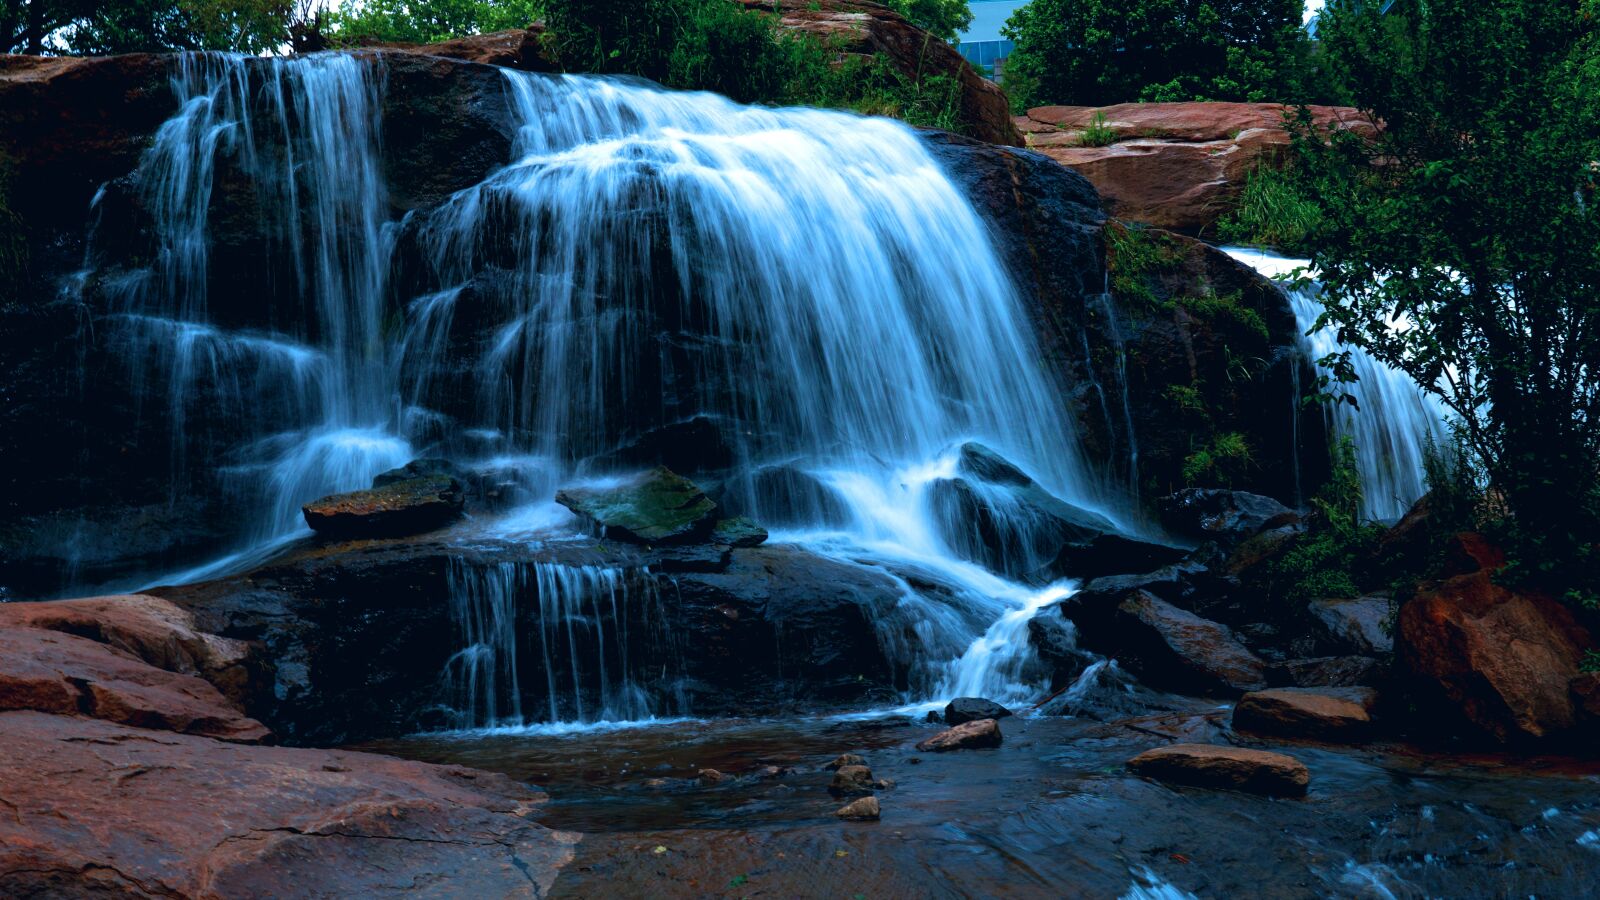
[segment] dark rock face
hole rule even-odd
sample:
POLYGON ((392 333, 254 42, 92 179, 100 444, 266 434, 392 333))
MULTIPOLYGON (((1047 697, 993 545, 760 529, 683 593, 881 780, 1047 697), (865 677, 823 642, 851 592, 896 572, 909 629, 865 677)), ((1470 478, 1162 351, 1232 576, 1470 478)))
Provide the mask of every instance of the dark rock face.
POLYGON ((658 467, 618 485, 599 488, 573 487, 557 491, 556 500, 595 527, 601 536, 642 544, 684 544, 698 542, 708 536, 716 521, 717 505, 695 484, 663 467, 658 467))
POLYGON ((1238 642, 1227 627, 1191 614, 1142 590, 1130 595, 1117 606, 1118 636, 1105 639, 1123 648, 1128 666, 1152 684, 1187 693, 1235 694, 1266 687, 1263 662, 1238 642))
POLYGON ((1310 601, 1308 609, 1325 631, 1330 642, 1352 653, 1373 656, 1387 654, 1393 650, 1393 637, 1389 630, 1391 606, 1390 599, 1384 595, 1353 599, 1326 599, 1310 601))
POLYGON ((998 719, 1011 716, 1012 712, 1000 704, 983 698, 964 697, 953 700, 944 708, 943 719, 946 724, 954 726, 982 719, 998 719))
POLYGON ((382 474, 373 489, 332 495, 303 506, 303 514, 308 525, 319 534, 341 538, 393 537, 423 533, 437 529, 461 517, 464 509, 464 492, 461 482, 448 474, 435 474, 387 481, 382 474))
POLYGON ((13 814, 0 819, 0 880, 12 896, 290 896, 316 885, 319 890, 351 896, 399 895, 425 883, 446 894, 485 896, 542 895, 569 858, 576 839, 536 824, 531 815, 544 796, 499 774, 396 760, 364 753, 251 746, 29 711, 0 713, 0 800, 13 814))
POLYGON ((1174 533, 1200 540, 1214 540, 1228 547, 1240 544, 1264 530, 1292 522, 1297 518, 1294 512, 1272 498, 1239 491, 1188 489, 1161 499, 1160 508, 1162 524, 1174 533))
POLYGON ((1318 687, 1350 687, 1376 684, 1386 678, 1385 668, 1374 658, 1362 656, 1339 656, 1291 659, 1269 665, 1266 671, 1267 681, 1273 685, 1311 688, 1318 687))

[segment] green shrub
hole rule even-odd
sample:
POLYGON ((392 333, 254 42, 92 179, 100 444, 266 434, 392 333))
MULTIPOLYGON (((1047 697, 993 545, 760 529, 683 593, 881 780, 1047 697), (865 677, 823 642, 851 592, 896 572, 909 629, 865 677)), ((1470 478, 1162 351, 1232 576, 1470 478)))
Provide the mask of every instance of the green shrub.
POLYGON ((1332 469, 1328 481, 1311 503, 1314 510, 1309 530, 1289 551, 1271 564, 1269 570, 1275 595, 1290 602, 1300 603, 1325 597, 1356 597, 1360 592, 1362 583, 1369 578, 1373 553, 1386 529, 1380 525, 1361 521, 1360 514, 1362 491, 1353 442, 1346 436, 1335 448, 1332 469))
POLYGON ((1318 204, 1307 195, 1287 171, 1269 166, 1260 166, 1248 175, 1239 197, 1237 207, 1219 221, 1219 232, 1224 241, 1276 248, 1292 253, 1309 252, 1312 237, 1321 221, 1321 210, 1318 204))
POLYGON ((1116 221, 1109 221, 1103 228, 1107 267, 1112 293, 1123 300, 1153 308, 1160 306, 1160 301, 1154 289, 1153 277, 1161 268, 1176 264, 1180 259, 1180 254, 1166 235, 1116 221))
POLYGON ((1209 442, 1189 454, 1183 463, 1182 474, 1188 486, 1211 485, 1230 487, 1248 477, 1248 472, 1256 466, 1251 447, 1246 437, 1240 432, 1227 432, 1212 436, 1209 442))
POLYGON ((1118 135, 1115 129, 1106 124, 1106 119, 1103 113, 1096 111, 1090 121, 1083 129, 1079 137, 1079 145, 1086 147, 1099 147, 1108 146, 1116 142, 1118 135))
POLYGON ((1270 342, 1270 331, 1260 312, 1244 304, 1241 293, 1235 292, 1224 295, 1209 293, 1183 298, 1182 305, 1194 315, 1224 332, 1224 337, 1252 338, 1264 344, 1270 342))
POLYGON ((409 0, 348 0, 330 12, 320 26, 322 35, 337 46, 356 45, 366 41, 428 43, 441 41, 465 35, 529 26, 542 15, 542 0, 429 0, 420 3, 409 0))

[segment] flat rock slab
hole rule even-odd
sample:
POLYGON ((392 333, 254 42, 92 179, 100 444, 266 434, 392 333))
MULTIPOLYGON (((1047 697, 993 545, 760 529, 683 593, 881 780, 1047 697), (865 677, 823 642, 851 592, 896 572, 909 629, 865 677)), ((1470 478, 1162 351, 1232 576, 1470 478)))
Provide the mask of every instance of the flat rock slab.
POLYGON ((552 831, 532 821, 543 795, 497 774, 399 760, 366 753, 243 745, 33 712, 0 712, 0 856, 0 881, 8 896, 66 896, 279 897, 316 895, 348 897, 545 897, 560 868, 570 860, 577 837, 552 831))
POLYGON ((946 752, 956 750, 991 748, 1000 746, 1002 742, 1002 735, 998 724, 993 718, 967 722, 941 732, 917 744, 916 749, 923 752, 946 752))
POLYGON ((390 537, 417 534, 438 529, 460 518, 464 510, 464 491, 460 482, 448 474, 434 474, 387 483, 371 489, 327 496, 303 506, 303 514, 308 525, 318 533, 341 538, 390 537))
POLYGON ((1134 773, 1168 783, 1198 787, 1229 789, 1270 796, 1297 797, 1306 795, 1310 774, 1304 765, 1292 757, 1279 753, 1224 746, 1196 744, 1177 744, 1146 751, 1128 761, 1127 766, 1134 773))
POLYGON ((1236 730, 1287 737, 1337 741, 1359 741, 1370 736, 1373 725, 1372 714, 1377 702, 1377 692, 1370 688, 1351 687, 1347 688, 1282 688, 1253 692, 1242 697, 1234 709, 1233 725, 1236 730))
POLYGON ((621 483, 602 487, 575 486, 558 490, 555 499, 581 518, 590 523, 605 537, 642 544, 671 544, 694 543, 708 538, 716 522, 717 506, 696 484, 663 467, 658 467, 621 483))

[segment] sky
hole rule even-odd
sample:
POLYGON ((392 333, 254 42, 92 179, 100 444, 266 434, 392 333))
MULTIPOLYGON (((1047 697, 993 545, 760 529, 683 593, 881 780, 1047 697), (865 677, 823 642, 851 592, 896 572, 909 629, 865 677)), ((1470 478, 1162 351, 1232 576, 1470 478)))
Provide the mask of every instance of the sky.
MULTIPOLYGON (((967 30, 964 40, 996 40, 1000 38, 1000 28, 1015 9, 1026 4, 1020 0, 971 0, 970 7, 974 17, 973 23, 967 30)), ((1307 0, 1306 5, 1305 18, 1307 22, 1324 6, 1325 0, 1307 0)))

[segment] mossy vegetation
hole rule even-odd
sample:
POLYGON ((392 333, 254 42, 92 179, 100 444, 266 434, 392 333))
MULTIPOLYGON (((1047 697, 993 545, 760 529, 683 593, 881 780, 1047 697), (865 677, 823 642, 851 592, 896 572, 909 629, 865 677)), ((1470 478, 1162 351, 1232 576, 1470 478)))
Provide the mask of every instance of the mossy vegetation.
POLYGON ((1079 146, 1090 147, 1098 147, 1109 146, 1117 141, 1117 131, 1108 125, 1104 114, 1100 112, 1095 112, 1089 123, 1083 128, 1079 137, 1079 146))
POLYGON ((1359 596, 1363 585, 1371 578, 1378 543, 1386 530, 1382 525, 1362 521, 1360 514, 1362 491, 1353 442, 1346 436, 1335 448, 1330 477, 1321 490, 1311 501, 1313 512, 1310 529, 1290 550, 1270 564, 1269 574, 1274 586, 1273 593, 1284 600, 1298 604, 1321 598, 1347 598, 1359 596))
POLYGON ((1219 232, 1224 241, 1278 249, 1293 254, 1307 254, 1311 248, 1311 238, 1322 219, 1321 207, 1302 188, 1288 169, 1262 164, 1248 175, 1241 190, 1236 208, 1219 221, 1219 232))
POLYGON ((1156 276, 1163 270, 1181 262, 1181 254, 1170 235, 1132 224, 1111 220, 1103 229, 1107 269, 1112 293, 1124 302, 1150 309, 1158 308, 1161 303, 1156 291, 1156 276))
POLYGON ((1256 465, 1251 446, 1246 436, 1239 432, 1227 432, 1213 435, 1209 440, 1190 454, 1183 463, 1182 472, 1185 482, 1192 486, 1199 485, 1231 487, 1243 480, 1256 465))

